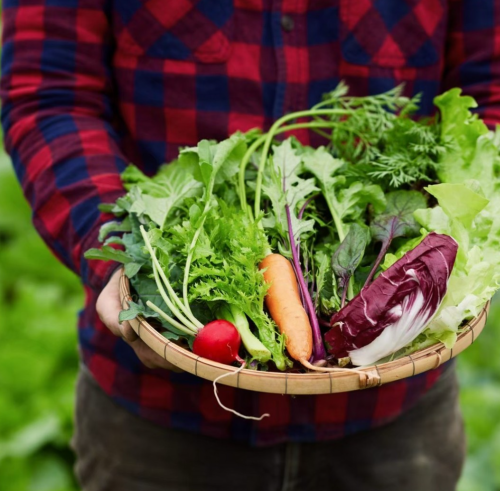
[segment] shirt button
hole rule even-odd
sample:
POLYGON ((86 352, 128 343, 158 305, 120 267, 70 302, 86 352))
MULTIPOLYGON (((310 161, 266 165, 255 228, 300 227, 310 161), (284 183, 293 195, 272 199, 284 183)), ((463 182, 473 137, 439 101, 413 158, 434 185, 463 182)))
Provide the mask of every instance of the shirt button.
POLYGON ((281 17, 281 27, 282 27, 284 31, 289 32, 293 30, 294 28, 294 22, 293 18, 289 15, 286 14, 281 17))

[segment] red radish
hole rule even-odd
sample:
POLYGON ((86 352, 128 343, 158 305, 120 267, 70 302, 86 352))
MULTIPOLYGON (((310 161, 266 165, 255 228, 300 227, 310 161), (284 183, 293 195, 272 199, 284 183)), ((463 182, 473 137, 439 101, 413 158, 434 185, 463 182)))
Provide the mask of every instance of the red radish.
POLYGON ((211 360, 224 364, 231 364, 235 361, 245 365, 245 360, 240 358, 238 354, 241 342, 241 337, 235 326, 231 323, 225 320, 215 320, 205 325, 196 335, 193 345, 193 352, 198 355, 211 360))
POLYGON ((238 354, 241 343, 241 336, 236 327, 230 322, 222 319, 210 322, 204 326, 194 317, 187 304, 182 303, 171 286, 159 263, 144 227, 140 225, 140 230, 153 261, 152 265, 156 284, 163 299, 180 321, 178 321, 169 316, 150 301, 148 300, 146 304, 174 327, 190 335, 196 335, 193 345, 193 352, 200 356, 220 363, 229 365, 236 361, 240 362, 240 367, 234 372, 230 371, 219 376, 213 381, 214 393, 218 403, 223 409, 243 418, 258 421, 270 415, 266 413, 259 417, 247 416, 223 405, 218 395, 216 383, 223 378, 237 374, 245 367, 246 363, 238 354), (167 295, 161 280, 164 281, 170 296, 167 295), (180 312, 177 306, 187 315, 189 319, 180 312))
POLYGON ((242 365, 234 372, 225 373, 219 376, 213 381, 214 393, 218 403, 223 409, 245 419, 261 421, 260 420, 270 415, 266 413, 259 417, 249 416, 244 415, 222 404, 218 395, 216 383, 223 378, 239 373, 246 365, 245 361, 238 354, 241 342, 241 337, 237 329, 231 322, 224 320, 215 320, 207 324, 197 332, 193 345, 193 352, 198 355, 217 362, 229 365, 235 361, 237 361, 242 365))

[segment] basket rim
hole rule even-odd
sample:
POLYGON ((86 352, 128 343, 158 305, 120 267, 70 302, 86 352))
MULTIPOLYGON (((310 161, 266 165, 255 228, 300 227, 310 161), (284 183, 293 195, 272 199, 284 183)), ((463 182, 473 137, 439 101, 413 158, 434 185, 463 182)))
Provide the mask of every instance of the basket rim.
MULTIPOLYGON (((258 371, 245 368, 238 372, 236 383, 226 382, 235 387, 240 387, 240 380, 242 376, 250 381, 254 379, 261 382, 270 381, 285 380, 285 390, 289 382, 324 381, 330 381, 330 393, 335 392, 332 385, 335 381, 344 382, 354 377, 359 378, 359 371, 375 377, 378 386, 388 382, 412 376, 436 368, 453 358, 474 342, 482 331, 486 322, 489 310, 490 300, 483 307, 478 316, 470 320, 462 329, 453 347, 449 349, 441 342, 435 344, 398 359, 379 364, 362 367, 356 367, 356 371, 322 372, 313 372, 299 373, 258 371), (399 376, 396 371, 412 366, 411 371, 405 370, 405 374, 399 376), (383 381, 383 374, 392 373, 392 380, 383 381), (423 370, 421 365, 426 365, 423 370), (461 348, 456 350, 457 345, 461 348)), ((162 357, 175 365, 180 366, 172 359, 172 354, 176 354, 194 366, 191 370, 179 367, 197 376, 211 380, 214 380, 199 371, 203 369, 215 369, 218 375, 225 373, 235 373, 239 368, 219 363, 197 355, 166 338, 152 326, 147 321, 143 316, 138 316, 132 326, 140 338, 152 337, 162 346, 161 353, 158 349, 158 343, 151 347, 162 357)), ((123 271, 120 277, 120 298, 123 308, 128 308, 128 302, 132 300, 129 281, 123 271)), ((283 392, 290 394, 301 392, 288 392, 283 392)), ((360 382, 360 388, 364 388, 360 382)), ((222 385, 226 383, 221 380, 222 385)))

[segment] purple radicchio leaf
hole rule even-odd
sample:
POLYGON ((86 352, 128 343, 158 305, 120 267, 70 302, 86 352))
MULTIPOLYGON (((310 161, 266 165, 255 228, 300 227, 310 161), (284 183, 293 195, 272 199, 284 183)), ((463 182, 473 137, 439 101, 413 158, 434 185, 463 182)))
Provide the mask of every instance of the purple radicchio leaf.
POLYGON ((370 283, 386 253, 388 250, 393 239, 399 237, 409 237, 418 235, 419 231, 419 226, 413 216, 415 210, 427 207, 426 201, 423 195, 417 191, 407 191, 402 190, 389 193, 386 196, 387 201, 386 208, 383 213, 375 217, 370 226, 373 238, 377 241, 382 242, 382 246, 374 265, 365 283, 365 287, 370 283))
POLYGON ((397 351, 410 343, 423 331, 438 309, 446 293, 448 281, 455 261, 458 246, 454 239, 446 235, 429 233, 420 244, 406 254, 361 291, 346 307, 334 314, 331 320, 332 329, 326 333, 325 338, 329 353, 338 358, 350 357, 353 365, 369 365, 397 351))

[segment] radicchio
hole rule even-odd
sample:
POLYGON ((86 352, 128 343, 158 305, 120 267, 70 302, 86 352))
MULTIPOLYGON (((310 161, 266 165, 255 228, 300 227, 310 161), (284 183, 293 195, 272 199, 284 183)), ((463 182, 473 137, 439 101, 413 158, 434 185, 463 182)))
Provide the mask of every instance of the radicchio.
POLYGON ((370 365, 411 343, 426 327, 441 304, 447 289, 448 282, 456 257, 458 246, 454 239, 446 235, 429 233, 417 247, 407 253, 366 287, 343 308, 332 317, 331 322, 332 329, 326 333, 325 340, 329 352, 337 358, 350 357, 354 365, 370 365))

